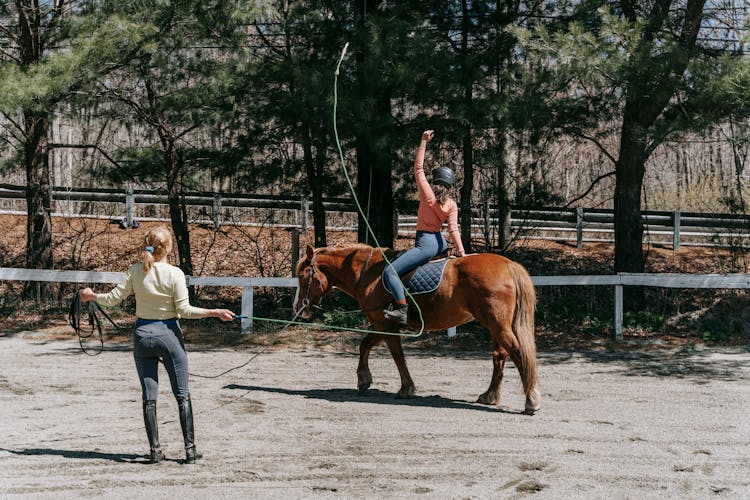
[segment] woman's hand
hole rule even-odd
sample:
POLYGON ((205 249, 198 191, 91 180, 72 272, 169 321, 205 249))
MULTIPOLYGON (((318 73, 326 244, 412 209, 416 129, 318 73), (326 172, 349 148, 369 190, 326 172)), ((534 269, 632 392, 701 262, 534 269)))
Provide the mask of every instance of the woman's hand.
POLYGON ((96 295, 91 288, 86 288, 80 291, 80 300, 84 302, 92 301, 96 302, 96 295))
POLYGON ((434 130, 427 130, 423 132, 421 141, 426 143, 431 141, 433 139, 434 135, 434 130))
POLYGON ((211 309, 209 316, 217 317, 223 321, 231 321, 235 319, 235 314, 233 311, 226 309, 211 309))

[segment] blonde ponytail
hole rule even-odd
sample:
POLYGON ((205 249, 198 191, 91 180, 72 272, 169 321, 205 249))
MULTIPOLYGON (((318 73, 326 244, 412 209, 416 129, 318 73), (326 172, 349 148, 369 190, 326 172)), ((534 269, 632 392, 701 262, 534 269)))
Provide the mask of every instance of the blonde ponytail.
POLYGON ((143 264, 144 274, 148 274, 152 267, 155 260, 153 254, 150 250, 151 247, 149 247, 149 250, 144 250, 143 255, 143 264))
POLYGON ((146 247, 143 253, 143 265, 144 271, 147 275, 153 266, 154 262, 160 259, 171 251, 172 245, 172 237, 171 233, 166 227, 160 226, 149 231, 146 235, 144 240, 146 247))

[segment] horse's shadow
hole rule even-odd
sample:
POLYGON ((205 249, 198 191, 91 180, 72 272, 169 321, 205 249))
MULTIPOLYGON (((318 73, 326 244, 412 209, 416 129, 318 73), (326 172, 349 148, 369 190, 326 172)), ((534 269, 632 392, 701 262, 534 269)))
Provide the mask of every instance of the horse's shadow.
POLYGON ((91 451, 72 450, 45 448, 36 448, 14 449, 0 448, 0 452, 7 452, 15 455, 30 456, 52 455, 72 459, 80 459, 95 460, 93 459, 107 460, 119 463, 146 463, 148 458, 143 455, 111 453, 106 453, 91 451))
POLYGON ((297 390, 272 387, 268 387, 234 384, 224 385, 224 389, 233 389, 249 391, 259 391, 289 395, 340 403, 355 402, 388 405, 454 409, 482 411, 496 413, 521 414, 522 412, 500 407, 487 406, 467 401, 449 399, 438 395, 422 396, 416 396, 409 398, 398 398, 394 394, 376 389, 369 389, 363 394, 354 389, 346 389, 342 388, 297 390))

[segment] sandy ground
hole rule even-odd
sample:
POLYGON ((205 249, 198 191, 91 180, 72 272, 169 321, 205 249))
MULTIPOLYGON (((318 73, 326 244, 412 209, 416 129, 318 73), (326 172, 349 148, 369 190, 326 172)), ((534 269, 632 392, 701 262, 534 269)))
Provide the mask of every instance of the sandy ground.
MULTIPOLYGON (((472 402, 486 389, 491 369, 489 353, 437 354, 423 351, 407 351, 407 359, 420 396, 407 401, 394 398, 399 380, 390 356, 378 347, 371 363, 375 383, 367 396, 355 393, 356 354, 306 349, 282 349, 261 353, 246 366, 215 379, 191 377, 198 446, 206 457, 195 465, 180 464, 183 454, 176 404, 165 384, 158 404, 162 444, 169 460, 157 465, 145 465, 146 439, 142 424, 140 394, 129 346, 110 344, 100 356, 86 356, 73 341, 50 341, 33 332, 0 336, 0 492, 2 498, 334 498, 519 498, 749 498, 750 490, 750 348, 730 348, 695 351, 540 353, 542 411, 533 417, 521 415, 523 400, 517 371, 507 365, 503 401, 500 407, 486 407, 472 402)), ((254 349, 188 347, 192 374, 213 375, 251 359, 254 349)))

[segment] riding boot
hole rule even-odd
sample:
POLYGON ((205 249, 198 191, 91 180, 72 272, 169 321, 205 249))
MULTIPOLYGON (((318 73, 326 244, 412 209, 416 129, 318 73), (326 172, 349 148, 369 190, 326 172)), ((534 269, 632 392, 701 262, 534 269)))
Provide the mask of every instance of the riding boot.
POLYGON ((194 439, 194 435, 193 414, 191 401, 189 397, 178 399, 178 404, 181 428, 183 433, 186 455, 185 464, 193 464, 198 459, 202 458, 202 454, 198 453, 195 448, 194 439))
POLYGON ((383 311, 385 317, 389 319, 394 320, 398 322, 402 325, 407 325, 408 309, 408 304, 394 304, 391 308, 383 311))
POLYGON ((156 400, 143 401, 143 413, 145 426, 150 448, 149 463, 159 463, 166 457, 160 448, 158 432, 158 426, 156 406, 156 400))

